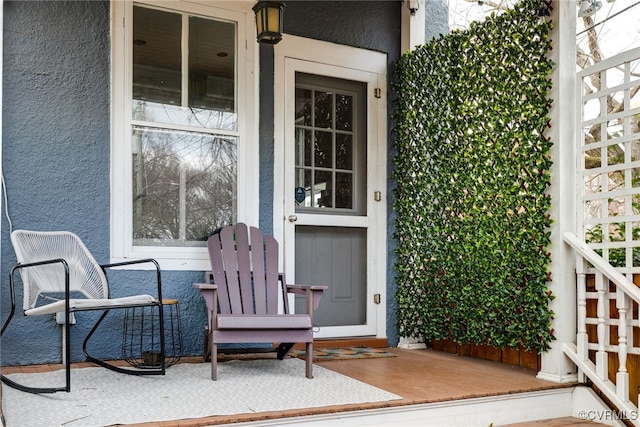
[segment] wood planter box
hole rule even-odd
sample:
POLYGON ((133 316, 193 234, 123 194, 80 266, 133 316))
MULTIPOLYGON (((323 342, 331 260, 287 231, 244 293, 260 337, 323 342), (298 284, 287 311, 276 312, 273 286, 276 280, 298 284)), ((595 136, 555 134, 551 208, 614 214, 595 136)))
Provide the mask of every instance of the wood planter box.
POLYGON ((537 370, 541 369, 540 357, 535 350, 531 350, 527 351, 522 348, 514 348, 510 347, 500 348, 484 345, 472 343, 466 344, 458 344, 449 340, 430 340, 430 346, 432 349, 449 353, 492 361, 537 370))

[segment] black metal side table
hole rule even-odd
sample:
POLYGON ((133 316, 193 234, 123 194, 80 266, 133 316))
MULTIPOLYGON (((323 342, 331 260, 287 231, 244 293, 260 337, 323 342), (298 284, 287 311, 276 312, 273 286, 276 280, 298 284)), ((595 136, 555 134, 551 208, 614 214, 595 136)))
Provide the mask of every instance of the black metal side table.
MULTIPOLYGON (((125 310, 123 325, 122 348, 122 359, 127 361, 131 365, 138 368, 157 368, 161 362, 160 344, 156 338, 156 332, 159 327, 159 317, 156 310, 152 307, 133 307, 125 310)), ((179 306, 179 301, 175 299, 162 299, 165 335, 165 366, 169 367, 178 362, 182 354, 182 330, 179 306)))

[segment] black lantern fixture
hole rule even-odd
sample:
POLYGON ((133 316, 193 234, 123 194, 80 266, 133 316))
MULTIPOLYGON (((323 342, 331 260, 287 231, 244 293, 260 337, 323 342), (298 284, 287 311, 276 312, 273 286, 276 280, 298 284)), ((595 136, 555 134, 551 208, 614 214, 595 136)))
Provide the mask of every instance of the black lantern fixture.
POLYGON ((275 44, 282 40, 283 24, 283 12, 285 7, 285 3, 281 1, 258 1, 253 8, 256 17, 257 37, 258 43, 275 44))

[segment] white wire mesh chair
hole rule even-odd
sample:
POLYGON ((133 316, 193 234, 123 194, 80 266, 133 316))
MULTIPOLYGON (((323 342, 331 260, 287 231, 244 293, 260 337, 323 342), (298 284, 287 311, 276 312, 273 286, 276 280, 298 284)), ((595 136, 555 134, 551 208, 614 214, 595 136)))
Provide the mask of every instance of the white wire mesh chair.
POLYGON ((165 345, 160 266, 153 258, 99 265, 77 235, 64 231, 47 232, 20 230, 15 230, 10 236, 16 255, 18 263, 12 267, 9 278, 11 301, 11 311, 0 332, 1 337, 15 313, 16 302, 15 293, 15 273, 19 271, 23 286, 23 314, 27 316, 64 314, 64 357, 66 372, 66 387, 29 387, 2 376, 0 380, 9 386, 29 393, 54 393, 60 391, 70 392, 70 315, 75 312, 97 310, 103 311, 98 320, 84 339, 82 347, 86 360, 117 372, 136 375, 165 375, 165 345), (157 339, 153 345, 159 346, 160 356, 160 366, 144 369, 135 369, 116 366, 89 355, 86 345, 110 310, 131 307, 156 307, 158 312, 157 339), (145 294, 111 298, 106 270, 112 267, 153 262, 155 267, 157 290, 157 296, 145 294))

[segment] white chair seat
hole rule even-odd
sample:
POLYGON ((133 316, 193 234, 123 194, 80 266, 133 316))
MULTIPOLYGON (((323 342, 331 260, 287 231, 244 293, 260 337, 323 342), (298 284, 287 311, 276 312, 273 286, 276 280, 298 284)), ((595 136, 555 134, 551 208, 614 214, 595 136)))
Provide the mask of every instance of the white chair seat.
MULTIPOLYGON (((119 298, 105 299, 90 299, 86 298, 70 299, 70 311, 97 310, 104 308, 120 308, 128 306, 136 306, 142 304, 151 304, 157 301, 155 298, 149 295, 137 295, 119 298)), ((49 304, 26 310, 24 314, 28 316, 35 315, 52 314, 65 311, 65 301, 61 300, 49 304)))

